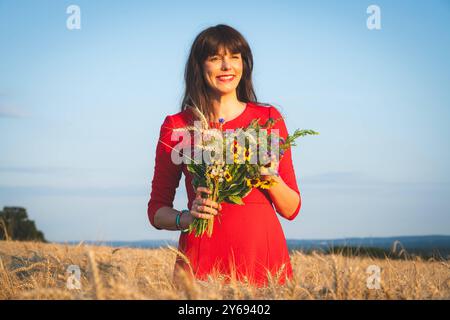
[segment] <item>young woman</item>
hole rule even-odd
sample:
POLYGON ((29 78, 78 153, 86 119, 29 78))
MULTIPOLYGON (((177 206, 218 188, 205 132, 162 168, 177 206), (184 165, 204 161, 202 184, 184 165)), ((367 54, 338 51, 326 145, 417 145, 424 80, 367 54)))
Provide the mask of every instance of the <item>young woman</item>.
MULTIPOLYGON (((180 236, 178 249, 183 255, 177 257, 173 276, 182 270, 198 279, 205 280, 211 275, 222 275, 227 280, 247 281, 258 286, 266 286, 269 277, 275 278, 282 284, 293 275, 285 237, 276 213, 289 220, 295 219, 301 207, 301 199, 292 162, 291 149, 287 149, 280 161, 277 175, 272 177, 279 183, 269 189, 254 188, 243 200, 245 205, 225 203, 220 204, 203 198, 201 193, 212 191, 201 187, 194 191, 192 184, 192 177, 184 164, 174 164, 171 160, 171 148, 178 143, 171 140, 171 129, 191 126, 198 117, 191 107, 195 105, 201 111, 211 127, 217 127, 218 119, 223 118, 222 130, 247 127, 253 119, 260 118, 261 125, 269 118, 280 118, 281 114, 275 107, 258 103, 252 84, 253 57, 247 41, 238 31, 227 25, 217 25, 201 32, 193 42, 185 70, 185 93, 180 112, 166 117, 160 129, 160 137, 156 150, 154 173, 148 211, 149 222, 157 229, 176 230, 185 230, 196 217, 208 219, 220 213, 220 219, 215 218, 214 229, 211 237, 206 236, 198 237, 183 231, 180 236), (182 174, 185 174, 185 182, 188 198, 187 210, 179 211, 173 208, 173 200, 182 174)), ((286 139, 288 133, 284 120, 277 121, 273 129, 279 129, 280 136, 286 139)))

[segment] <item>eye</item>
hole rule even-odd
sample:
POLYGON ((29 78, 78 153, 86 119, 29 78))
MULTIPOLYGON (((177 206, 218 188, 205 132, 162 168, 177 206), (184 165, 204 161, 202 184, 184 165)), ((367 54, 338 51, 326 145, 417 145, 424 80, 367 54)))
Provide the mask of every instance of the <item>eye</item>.
POLYGON ((209 61, 214 61, 218 60, 218 56, 213 56, 209 58, 209 61))
POLYGON ((240 56, 239 55, 235 55, 231 57, 234 59, 240 59, 240 56))

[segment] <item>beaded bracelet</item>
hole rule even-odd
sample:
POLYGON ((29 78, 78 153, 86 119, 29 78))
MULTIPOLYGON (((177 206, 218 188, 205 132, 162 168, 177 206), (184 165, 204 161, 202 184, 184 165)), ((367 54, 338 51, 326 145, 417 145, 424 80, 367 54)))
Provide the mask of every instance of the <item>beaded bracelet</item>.
POLYGON ((190 211, 186 209, 181 210, 177 215, 176 218, 176 228, 182 232, 186 232, 189 231, 189 228, 182 230, 182 228, 180 224, 180 219, 182 214, 185 213, 189 213, 190 211))

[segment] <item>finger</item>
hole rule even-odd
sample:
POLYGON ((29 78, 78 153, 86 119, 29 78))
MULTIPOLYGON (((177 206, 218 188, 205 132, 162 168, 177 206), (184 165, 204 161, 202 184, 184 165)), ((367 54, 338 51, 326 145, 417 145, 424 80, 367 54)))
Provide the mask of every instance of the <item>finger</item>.
POLYGON ((213 215, 199 212, 195 211, 191 211, 191 213, 194 217, 202 219, 212 219, 213 217, 213 215))
POLYGON ((199 204, 197 200, 198 199, 194 200, 192 205, 191 210, 196 211, 198 211, 198 208, 199 204))
POLYGON ((202 192, 200 192, 196 194, 195 200, 202 199, 203 199, 201 193, 202 192))
POLYGON ((218 213, 219 212, 215 209, 204 205, 200 205, 195 208, 197 212, 204 213, 208 213, 213 215, 217 215, 218 213))
POLYGON ((198 187, 196 191, 196 193, 201 195, 202 191, 203 192, 210 194, 213 192, 206 187, 198 187))
POLYGON ((199 213, 205 213, 215 215, 219 214, 217 213, 219 212, 215 209, 208 206, 202 204, 205 199, 201 199, 201 200, 194 201, 191 210, 192 210, 199 213))
POLYGON ((202 199, 199 203, 203 205, 218 209, 219 208, 219 204, 216 202, 212 200, 208 199, 202 199))

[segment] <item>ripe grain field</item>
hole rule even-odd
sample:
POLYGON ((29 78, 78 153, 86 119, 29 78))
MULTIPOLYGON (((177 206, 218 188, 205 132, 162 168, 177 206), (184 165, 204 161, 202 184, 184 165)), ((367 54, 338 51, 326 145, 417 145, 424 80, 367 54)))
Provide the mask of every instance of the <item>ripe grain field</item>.
POLYGON ((191 281, 187 278, 175 284, 171 279, 177 250, 171 247, 156 249, 117 248, 86 245, 82 243, 75 245, 50 244, 31 242, 0 241, 0 299, 232 299, 284 299, 288 300, 297 299, 450 299, 450 260, 425 260, 418 258, 403 260, 380 259, 336 254, 325 255, 317 253, 307 254, 297 251, 291 252, 291 261, 295 275, 293 280, 282 286, 276 284, 276 279, 272 280, 268 286, 263 288, 256 288, 244 283, 238 282, 225 283, 218 278, 205 281, 191 281), (373 265, 378 266, 380 271, 379 289, 368 289, 367 284, 367 268, 373 265), (67 285, 69 276, 67 269, 72 265, 78 266, 80 271, 80 289, 69 289, 67 285))

